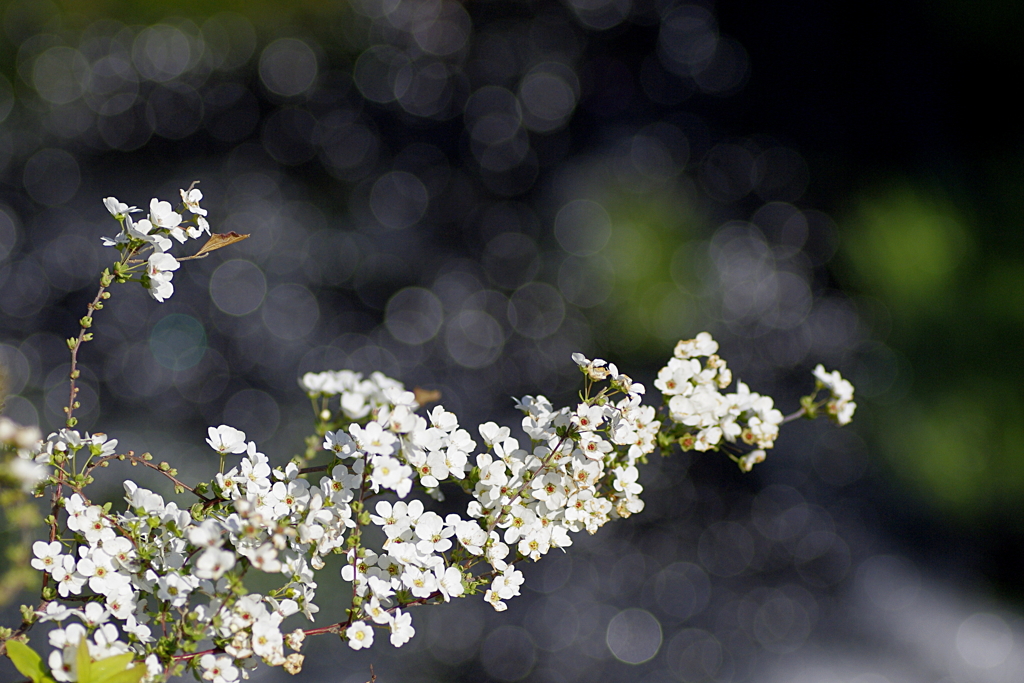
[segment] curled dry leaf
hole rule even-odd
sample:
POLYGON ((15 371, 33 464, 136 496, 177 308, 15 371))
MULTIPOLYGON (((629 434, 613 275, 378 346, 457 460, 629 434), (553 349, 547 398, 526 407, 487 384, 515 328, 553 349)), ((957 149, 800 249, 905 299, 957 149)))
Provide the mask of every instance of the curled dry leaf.
POLYGON ((186 257, 177 260, 187 260, 205 258, 210 252, 230 245, 241 241, 248 238, 250 234, 240 234, 233 231, 225 234, 218 234, 214 233, 198 252, 194 256, 186 257))

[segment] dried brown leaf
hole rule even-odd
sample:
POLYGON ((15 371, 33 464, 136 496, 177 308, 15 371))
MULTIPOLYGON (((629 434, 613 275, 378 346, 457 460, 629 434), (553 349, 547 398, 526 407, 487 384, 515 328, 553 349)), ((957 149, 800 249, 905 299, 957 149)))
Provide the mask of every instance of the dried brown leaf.
POLYGON ((421 406, 425 406, 437 402, 441 399, 442 395, 440 391, 424 389, 420 387, 415 387, 413 390, 416 402, 421 406))
POLYGON ((248 238, 250 234, 240 234, 233 231, 225 234, 212 234, 209 239, 195 255, 177 260, 184 260, 204 258, 211 252, 241 241, 248 238))

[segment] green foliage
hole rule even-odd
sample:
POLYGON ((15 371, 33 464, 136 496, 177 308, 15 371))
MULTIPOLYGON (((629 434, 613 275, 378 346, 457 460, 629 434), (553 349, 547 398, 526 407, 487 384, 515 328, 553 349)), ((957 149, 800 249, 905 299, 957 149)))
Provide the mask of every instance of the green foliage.
POLYGON ((915 370, 911 391, 896 396, 881 394, 876 405, 864 404, 875 425, 875 441, 897 475, 917 495, 948 514, 972 524, 1005 518, 1005 511, 1024 505, 1024 398, 1020 380, 1024 367, 1019 348, 1024 329, 1024 262, 1019 190, 1024 174, 1019 166, 993 168, 992 183, 983 182, 986 195, 969 202, 935 186, 928 187, 903 180, 864 195, 842 224, 842 275, 845 283, 885 304, 893 325, 884 342, 904 355, 915 370))
POLYGON ((705 323, 699 322, 695 299, 699 270, 696 266, 698 251, 696 238, 705 230, 704 221, 680 193, 673 191, 655 192, 639 195, 609 187, 602 200, 611 218, 612 231, 607 246, 585 260, 595 277, 606 279, 610 287, 609 297, 591 311, 595 334, 603 335, 603 345, 618 357, 633 360, 658 356, 666 344, 685 337, 694 329, 705 323))
POLYGON ((88 648, 80 646, 78 650, 78 683, 138 683, 147 672, 146 666, 140 665, 132 666, 133 654, 129 653, 106 658, 98 661, 92 661, 88 653, 88 648))
POLYGON ((964 227, 964 220, 955 206, 940 195, 920 191, 907 186, 896 186, 860 202, 844 233, 845 255, 858 284, 881 298, 901 315, 915 315, 944 306, 945 296, 954 283, 957 270, 972 251, 973 241, 964 227))
POLYGON ((49 669, 43 663, 41 656, 23 642, 15 640, 8 640, 6 644, 7 655, 12 661, 16 669, 34 683, 56 683, 50 675, 49 669))

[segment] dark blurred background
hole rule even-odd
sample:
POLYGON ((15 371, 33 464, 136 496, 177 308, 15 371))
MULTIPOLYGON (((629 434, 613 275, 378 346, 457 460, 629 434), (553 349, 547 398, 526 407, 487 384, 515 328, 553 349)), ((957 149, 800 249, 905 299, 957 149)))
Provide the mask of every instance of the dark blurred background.
MULTIPOLYGON (((1012 80, 1021 67, 1021 5, 1007 1, 710 3, 663 0, 250 2, 31 1, 0 3, 0 348, 9 417, 50 430, 60 424, 68 359, 65 344, 112 255, 99 241, 117 230, 99 200, 107 195, 144 208, 199 179, 214 231, 252 233, 250 240, 181 266, 172 299, 159 305, 137 286, 116 288, 84 353, 81 429, 105 431, 136 451, 149 450, 198 479, 216 468, 202 443, 206 426, 226 422, 245 430, 276 463, 299 451, 311 417, 295 378, 310 369, 379 369, 412 385, 437 388, 468 428, 489 418, 519 424, 508 396, 539 392, 570 402, 579 377, 570 353, 607 357, 648 383, 677 340, 710 329, 737 376, 790 412, 820 361, 855 382, 859 409, 851 428, 801 422, 789 428, 767 462, 747 476, 716 454, 673 455, 642 472, 648 510, 528 569, 527 592, 499 616, 475 598, 415 612, 418 637, 398 652, 386 644, 361 654, 311 641, 305 681, 365 681, 372 662, 379 680, 678 681, 1017 681, 1024 666, 1022 601, 1024 468, 1020 336, 1024 318, 1024 151, 1012 80)), ((325 574, 319 591, 329 620, 331 577, 325 574)), ((284 680, 284 672, 267 670, 258 680, 284 680)))

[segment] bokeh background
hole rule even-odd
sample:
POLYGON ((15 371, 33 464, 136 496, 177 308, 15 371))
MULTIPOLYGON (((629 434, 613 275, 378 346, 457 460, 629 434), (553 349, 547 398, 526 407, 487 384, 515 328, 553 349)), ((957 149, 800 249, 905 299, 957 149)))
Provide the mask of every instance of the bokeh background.
MULTIPOLYGON (((476 598, 416 611, 417 638, 397 652, 385 644, 359 655, 323 638, 310 643, 304 680, 341 682, 386 681, 808 681, 841 683, 1019 681, 1023 678, 1024 432, 1020 334, 1024 325, 1024 151, 1012 83, 1021 66, 1021 6, 1007 1, 757 3, 643 0, 498 1, 409 0, 148 2, 19 0, 0 4, 0 349, 7 416, 48 429, 60 424, 68 359, 65 344, 109 259, 99 240, 117 229, 99 201, 109 194, 142 207, 199 179, 214 230, 253 234, 249 240, 178 270, 173 299, 158 305, 139 287, 117 286, 84 353, 81 428, 103 431, 200 479, 216 468, 202 442, 207 424, 242 427, 278 463, 300 450, 312 416, 295 380, 305 370, 380 369, 408 384, 438 389, 466 426, 490 419, 518 424, 508 396, 539 392, 569 402, 579 377, 571 352, 607 357, 649 382, 677 339, 710 329, 737 375, 791 411, 819 361, 854 380, 860 409, 851 428, 799 422, 788 429, 769 460, 747 476, 716 455, 672 455, 642 472, 649 509, 527 569, 526 593, 498 616, 476 598)), ((332 603, 329 575, 319 589, 328 614, 332 603)), ((280 670, 261 670, 257 680, 285 680, 280 670)))

